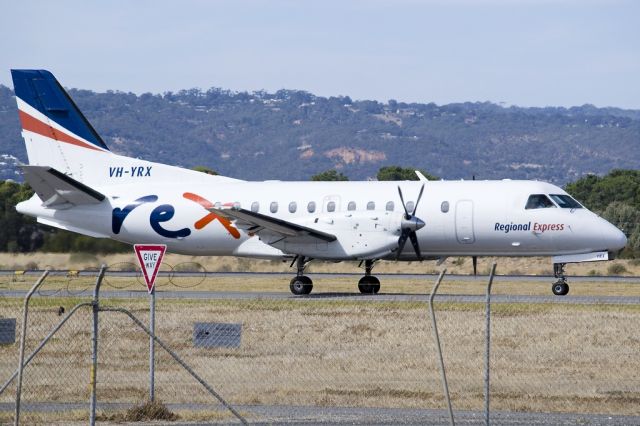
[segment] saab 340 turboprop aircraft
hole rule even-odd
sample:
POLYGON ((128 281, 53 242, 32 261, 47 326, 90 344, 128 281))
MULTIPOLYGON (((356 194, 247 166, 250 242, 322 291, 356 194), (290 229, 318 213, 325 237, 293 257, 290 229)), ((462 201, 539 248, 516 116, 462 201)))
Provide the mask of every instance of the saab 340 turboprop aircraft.
POLYGON ((29 164, 22 166, 26 180, 36 192, 32 198, 15 206, 19 212, 35 217, 39 223, 99 238, 110 238, 127 243, 163 243, 171 252, 193 255, 231 256, 290 259, 297 265, 297 273, 290 283, 291 292, 298 295, 311 293, 313 281, 303 272, 310 259, 336 261, 359 260, 365 263, 365 275, 359 280, 358 287, 362 293, 378 293, 381 282, 371 274, 375 262, 381 259, 407 261, 463 256, 481 256, 552 256, 556 281, 551 288, 556 295, 565 295, 570 291, 564 275, 565 263, 609 260, 626 245, 626 236, 613 225, 585 208, 559 187, 538 181, 428 181, 418 173, 420 181, 384 182, 316 182, 244 181, 113 154, 52 74, 44 70, 11 70, 29 164), (405 248, 408 239, 413 249, 405 248))

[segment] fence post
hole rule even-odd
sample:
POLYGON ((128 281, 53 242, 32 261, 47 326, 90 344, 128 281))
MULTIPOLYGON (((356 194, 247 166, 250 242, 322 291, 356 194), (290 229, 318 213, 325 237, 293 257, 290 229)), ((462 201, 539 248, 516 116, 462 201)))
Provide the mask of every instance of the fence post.
POLYGON ((150 298, 150 329, 152 336, 150 336, 149 345, 150 349, 149 354, 149 397, 151 402, 153 402, 155 398, 155 328, 155 313, 156 297, 155 286, 151 289, 150 298))
POLYGON ((24 354, 26 342, 27 321, 28 315, 28 306, 30 299, 34 293, 42 284, 49 273, 49 269, 46 269, 29 291, 25 297, 24 304, 21 335, 19 356, 18 375, 18 381, 16 389, 15 417, 14 422, 15 426, 19 425, 20 408, 23 377, 24 361, 24 354))
POLYGON ((486 317, 485 352, 485 369, 484 373, 485 401, 485 425, 490 426, 490 339, 491 333, 490 328, 491 310, 490 312, 491 294, 491 290, 496 268, 496 263, 493 262, 490 274, 489 280, 486 291, 486 317))
POLYGON ((451 425, 454 426, 455 424, 452 408, 449 392, 444 363, 441 347, 435 314, 433 307, 433 301, 436 293, 446 271, 445 267, 441 272, 436 281, 429 297, 429 308, 432 322, 434 339, 436 343, 436 347, 438 355, 441 374, 445 398, 447 403, 451 425))
POLYGON ((91 395, 90 406, 90 425, 94 426, 96 419, 96 405, 97 401, 96 394, 97 363, 98 349, 98 332, 99 294, 100 286, 104 276, 107 266, 103 263, 97 277, 94 289, 92 305, 93 313, 92 345, 92 364, 90 374, 91 395))

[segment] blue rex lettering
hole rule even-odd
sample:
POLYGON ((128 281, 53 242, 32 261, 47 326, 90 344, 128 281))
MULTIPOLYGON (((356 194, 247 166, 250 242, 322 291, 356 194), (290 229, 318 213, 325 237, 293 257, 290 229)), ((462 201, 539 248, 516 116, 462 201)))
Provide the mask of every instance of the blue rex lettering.
POLYGON ((150 219, 150 223, 155 232, 162 236, 169 238, 183 238, 191 234, 190 228, 185 228, 175 231, 171 231, 164 228, 159 224, 162 222, 167 222, 173 218, 175 211, 174 207, 168 204, 164 204, 157 207, 151 212, 150 219))
POLYGON ((114 208, 112 212, 112 230, 114 234, 119 234, 123 223, 126 217, 136 208, 141 205, 145 203, 154 202, 158 200, 158 197, 155 195, 149 195, 136 199, 133 203, 129 204, 122 209, 118 208, 114 208))
MULTIPOLYGON (((166 229, 160 224, 166 222, 172 219, 175 213, 174 206, 167 204, 163 204, 156 207, 150 214, 149 221, 152 228, 157 234, 167 238, 183 238, 191 234, 190 228, 184 228, 174 231, 166 229)), ((127 205, 123 208, 114 208, 112 211, 112 230, 114 234, 119 234, 122 228, 123 223, 127 216, 135 209, 142 204, 155 202, 159 199, 157 195, 149 195, 137 199, 132 203, 127 205)))

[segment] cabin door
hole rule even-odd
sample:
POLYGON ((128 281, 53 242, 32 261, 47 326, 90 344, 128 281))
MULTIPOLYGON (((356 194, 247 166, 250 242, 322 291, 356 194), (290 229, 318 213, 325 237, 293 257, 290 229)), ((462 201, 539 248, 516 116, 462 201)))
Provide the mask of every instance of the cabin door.
POLYGON ((455 219, 456 235, 458 242, 462 244, 471 244, 475 242, 475 239, 473 225, 473 201, 469 200, 459 200, 456 205, 455 219))

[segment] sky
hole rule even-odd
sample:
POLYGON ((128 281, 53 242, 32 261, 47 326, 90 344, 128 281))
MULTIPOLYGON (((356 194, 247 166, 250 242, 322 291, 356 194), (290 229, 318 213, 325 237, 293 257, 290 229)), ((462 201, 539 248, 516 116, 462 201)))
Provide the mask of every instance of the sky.
POLYGON ((455 102, 490 102, 524 106, 571 106, 587 104, 640 109, 640 0, 434 0, 204 1, 188 0, 102 1, 5 1, 0 3, 0 83, 11 87, 9 68, 43 68, 52 71, 64 86, 100 91, 115 90, 138 93, 176 91, 182 89, 219 87, 236 91, 298 89, 322 96, 348 96, 352 98, 445 104, 455 102))

